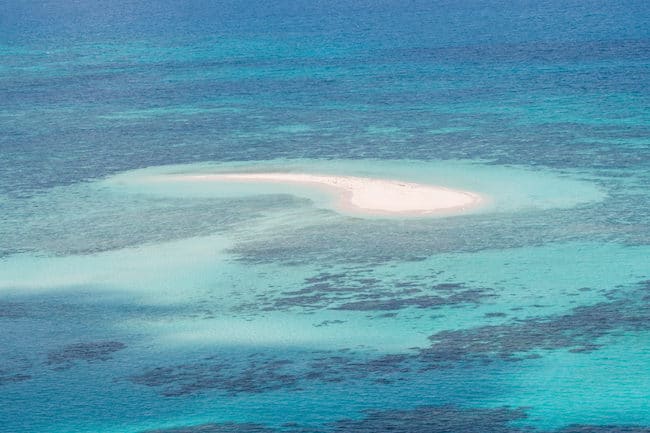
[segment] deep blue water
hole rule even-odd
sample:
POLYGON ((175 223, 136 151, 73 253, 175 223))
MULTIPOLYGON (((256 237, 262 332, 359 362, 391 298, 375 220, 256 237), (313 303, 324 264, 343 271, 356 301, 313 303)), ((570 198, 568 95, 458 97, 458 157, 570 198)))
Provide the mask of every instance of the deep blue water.
POLYGON ((378 1, 374 2, 44 1, 0 1, 0 432, 302 432, 650 432, 650 4, 646 1, 378 1), (491 194, 496 205, 476 214, 430 219, 364 219, 340 215, 297 193, 223 197, 180 190, 161 192, 137 186, 141 168, 183 164, 186 171, 239 165, 305 168, 443 182, 491 194))

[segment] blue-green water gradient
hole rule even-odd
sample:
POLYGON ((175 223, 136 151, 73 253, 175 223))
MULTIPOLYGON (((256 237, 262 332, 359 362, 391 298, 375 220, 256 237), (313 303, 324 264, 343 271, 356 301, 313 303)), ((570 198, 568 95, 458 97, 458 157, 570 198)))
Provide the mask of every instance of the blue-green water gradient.
POLYGON ((0 432, 177 432, 227 433, 318 432, 579 433, 650 432, 650 4, 645 1, 329 1, 36 1, 0 1, 0 432), (314 189, 271 185, 225 186, 151 182, 152 175, 270 170, 391 178, 475 191, 488 199, 483 207, 459 215, 424 218, 383 218, 346 215, 333 210, 330 196, 314 189))

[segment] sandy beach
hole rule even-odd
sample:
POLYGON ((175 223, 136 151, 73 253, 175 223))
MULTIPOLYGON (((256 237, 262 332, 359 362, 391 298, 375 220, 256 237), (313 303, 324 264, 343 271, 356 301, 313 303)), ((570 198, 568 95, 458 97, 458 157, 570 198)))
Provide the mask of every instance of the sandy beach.
POLYGON ((478 205, 482 200, 481 196, 472 192, 450 189, 442 187, 394 180, 348 176, 269 172, 270 173, 235 173, 174 176, 174 180, 216 182, 247 182, 299 184, 325 189, 337 196, 335 207, 343 212, 376 215, 410 215, 414 216, 441 213, 462 212, 478 205))

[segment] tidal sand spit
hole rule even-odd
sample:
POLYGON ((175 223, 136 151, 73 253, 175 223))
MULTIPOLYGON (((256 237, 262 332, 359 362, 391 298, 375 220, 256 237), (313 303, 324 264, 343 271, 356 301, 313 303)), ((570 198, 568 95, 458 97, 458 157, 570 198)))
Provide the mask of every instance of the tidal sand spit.
POLYGON ((323 175, 315 174, 268 172, 270 173, 229 173, 174 176, 174 180, 209 182, 248 182, 296 184, 323 188, 337 195, 336 207, 346 212, 380 215, 422 215, 464 211, 476 206, 484 200, 479 195, 471 192, 396 180, 346 176, 323 175))

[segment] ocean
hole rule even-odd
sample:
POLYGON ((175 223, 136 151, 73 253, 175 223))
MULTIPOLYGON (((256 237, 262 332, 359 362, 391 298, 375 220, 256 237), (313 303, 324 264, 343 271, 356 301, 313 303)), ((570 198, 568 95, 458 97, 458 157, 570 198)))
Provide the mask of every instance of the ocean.
POLYGON ((446 1, 273 1, 131 0, 97 1, 0 1, 0 432, 101 433, 377 433, 650 433, 650 2, 640 0, 446 1), (455 215, 400 217, 349 215, 332 208, 330 196, 313 188, 260 185, 230 188, 146 181, 173 173, 209 173, 265 170, 396 179, 474 191, 487 198, 485 206, 455 215))

